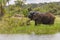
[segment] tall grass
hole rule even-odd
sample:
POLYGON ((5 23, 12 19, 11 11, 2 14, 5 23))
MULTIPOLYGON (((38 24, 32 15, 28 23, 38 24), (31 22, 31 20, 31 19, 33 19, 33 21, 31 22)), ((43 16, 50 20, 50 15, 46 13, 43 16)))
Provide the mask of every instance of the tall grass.
POLYGON ((34 25, 34 21, 32 21, 31 20, 30 25, 26 25, 26 21, 29 19, 25 18, 20 18, 22 19, 18 18, 11 18, 13 17, 10 18, 6 17, 8 18, 3 18, 0 22, 0 33, 3 34, 19 34, 23 33, 23 34, 27 33, 28 34, 32 34, 34 32, 36 34, 53 34, 59 32, 60 32, 60 18, 58 17, 57 16, 54 24, 55 25, 47 25, 41 24, 36 26, 34 25))

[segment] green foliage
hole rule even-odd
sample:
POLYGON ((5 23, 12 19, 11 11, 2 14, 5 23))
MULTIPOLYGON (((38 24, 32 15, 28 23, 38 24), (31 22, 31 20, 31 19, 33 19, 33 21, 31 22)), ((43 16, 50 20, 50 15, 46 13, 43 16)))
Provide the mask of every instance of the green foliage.
POLYGON ((28 12, 28 10, 27 9, 23 9, 22 11, 25 16, 27 16, 28 12))
MULTIPOLYGON (((27 26, 27 22, 29 19, 25 17, 14 17, 15 14, 20 14, 18 15, 23 14, 25 16, 27 16, 29 12, 28 9, 29 8, 33 9, 31 10, 33 11, 46 12, 51 12, 56 15, 60 15, 60 3, 59 2, 47 3, 31 4, 29 4, 25 5, 23 1, 18 1, 20 0, 16 1, 14 5, 5 6, 7 5, 5 4, 9 1, 4 2, 6 1, 3 2, 4 6, 1 6, 4 8, 5 12, 4 11, 5 14, 3 18, 2 19, 1 21, 0 19, 0 33, 9 33, 7 34, 12 33, 26 33, 31 34, 33 32, 36 34, 52 34, 58 32, 60 32, 60 18, 58 17, 56 17, 56 20, 54 25, 45 25, 41 24, 37 26, 34 25, 34 21, 31 21, 29 26, 28 24, 27 26), (43 31, 43 32, 42 33, 42 31, 43 31)), ((0 9, 1 11, 1 7, 0 9)), ((1 1, 2 0, 0 0, 0 1, 1 1)), ((2 11, 3 11, 3 10, 2 9, 2 11)))
POLYGON ((33 4, 28 4, 28 8, 30 5, 34 12, 35 11, 46 12, 51 12, 56 15, 59 15, 60 14, 59 10, 60 12, 60 2, 55 2, 51 3, 45 3, 33 4))
POLYGON ((1 0, 0 0, 1 3, 3 1, 1 0))
POLYGON ((23 1, 19 0, 18 0, 16 1, 15 2, 16 6, 22 6, 23 5, 23 1))
POLYGON ((45 25, 41 24, 36 26, 34 25, 34 21, 32 21, 31 20, 30 25, 26 25, 26 22, 28 19, 24 17, 22 19, 18 18, 13 17, 15 18, 11 17, 12 18, 4 17, 2 21, 0 21, 0 33, 1 33, 5 34, 3 33, 10 34, 16 34, 17 33, 18 34, 23 33, 32 34, 34 32, 36 34, 40 34, 38 35, 43 34, 53 34, 57 32, 60 32, 60 18, 58 17, 56 17, 55 24, 53 25, 45 25))

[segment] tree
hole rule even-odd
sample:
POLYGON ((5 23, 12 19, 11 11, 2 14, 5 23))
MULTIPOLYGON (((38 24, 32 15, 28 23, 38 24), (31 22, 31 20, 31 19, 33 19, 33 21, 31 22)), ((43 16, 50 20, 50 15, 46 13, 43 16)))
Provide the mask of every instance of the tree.
POLYGON ((6 3, 10 0, 0 0, 0 17, 2 17, 3 16, 5 12, 4 13, 4 8, 6 5, 6 3))

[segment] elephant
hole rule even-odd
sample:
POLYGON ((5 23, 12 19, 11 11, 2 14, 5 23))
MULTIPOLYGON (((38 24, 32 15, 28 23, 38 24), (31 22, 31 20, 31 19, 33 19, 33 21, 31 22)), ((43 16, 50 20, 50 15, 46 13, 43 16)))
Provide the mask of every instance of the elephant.
POLYGON ((44 13, 41 13, 37 11, 30 11, 28 15, 28 17, 30 20, 34 20, 35 21, 35 25, 42 24, 54 24, 55 18, 55 17, 52 13, 48 12, 44 13))
POLYGON ((54 24, 55 18, 55 16, 51 13, 47 12, 49 13, 45 13, 42 19, 42 23, 45 24, 54 24))

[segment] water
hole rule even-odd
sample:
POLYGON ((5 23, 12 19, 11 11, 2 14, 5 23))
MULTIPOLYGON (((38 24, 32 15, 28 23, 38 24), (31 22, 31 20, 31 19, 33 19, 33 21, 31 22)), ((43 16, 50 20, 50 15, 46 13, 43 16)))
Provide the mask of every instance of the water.
POLYGON ((24 34, 8 34, 10 35, 6 34, 0 34, 0 40, 60 40, 60 33, 56 33, 58 34, 50 35, 38 35, 30 34, 32 35, 24 34))

